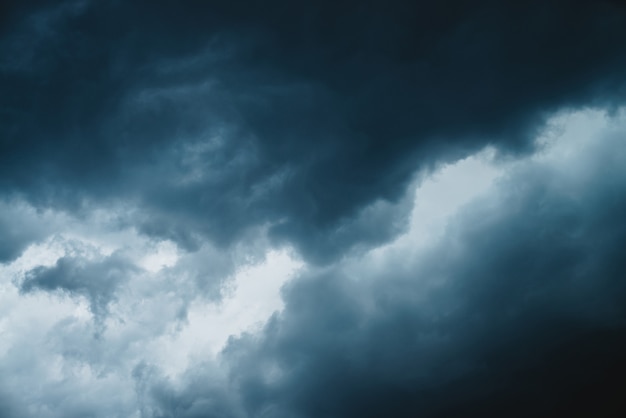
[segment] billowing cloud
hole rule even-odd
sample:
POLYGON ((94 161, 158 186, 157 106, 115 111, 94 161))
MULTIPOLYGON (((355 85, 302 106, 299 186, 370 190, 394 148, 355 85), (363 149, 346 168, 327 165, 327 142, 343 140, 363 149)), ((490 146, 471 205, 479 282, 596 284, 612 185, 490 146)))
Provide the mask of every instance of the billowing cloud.
POLYGON ((327 263, 355 245, 382 243, 397 233, 408 208, 400 204, 391 216, 357 225, 351 220, 368 206, 398 202, 417 170, 476 151, 491 142, 508 151, 528 150, 533 135, 551 111, 585 105, 615 105, 623 98, 625 63, 622 40, 626 35, 626 12, 616 2, 600 1, 569 2, 554 0, 513 3, 456 1, 440 3, 383 2, 266 2, 262 5, 222 2, 173 4, 70 1, 46 7, 8 6, 9 21, 0 43, 2 59, 1 186, 4 193, 20 194, 33 204, 77 210, 87 201, 129 201, 136 209, 134 220, 147 235, 174 240, 185 248, 196 249, 206 237, 222 246, 238 241, 250 229, 269 226, 272 238, 293 243, 311 260, 327 263))
POLYGON ((239 418, 517 416, 622 416, 626 407, 619 394, 626 344, 624 265, 626 194, 626 78, 626 8, 618 1, 532 0, 515 4, 501 1, 389 2, 189 1, 185 2, 64 0, 56 3, 4 1, 0 8, 0 417, 228 417, 239 418))
MULTIPOLYGON (((176 256, 166 245, 158 248, 165 266, 141 255, 147 248, 141 236, 125 234, 126 251, 143 269, 113 282, 90 282, 120 263, 119 249, 95 258, 85 245, 65 244, 60 249, 28 250, 26 256, 43 260, 38 268, 20 258, 3 272, 20 270, 21 287, 39 291, 20 293, 12 282, 3 282, 2 299, 1 391, 10 394, 8 403, 17 416, 86 416, 197 417, 408 416, 563 415, 613 416, 623 409, 618 382, 625 368, 620 353, 626 348, 622 248, 626 237, 622 217, 625 207, 622 191, 626 188, 624 118, 596 111, 558 117, 537 141, 538 151, 523 158, 497 159, 492 150, 440 171, 416 191, 409 232, 372 251, 354 254, 328 266, 305 265, 283 289, 284 307, 258 305, 277 297, 263 291, 278 283, 273 276, 289 277, 285 255, 266 255, 268 265, 235 280, 236 286, 232 292, 221 278, 243 264, 248 250, 229 256, 209 248, 176 256), (92 320, 91 294, 110 297, 100 322, 92 320), (40 381, 37 391, 19 390, 40 381), (274 308, 279 310, 260 328, 274 308), (82 297, 63 298, 63 293, 82 297)), ((109 246, 120 240, 108 237, 109 246)))
MULTIPOLYGON (((416 251, 412 246, 389 247, 382 261, 366 255, 320 271, 312 270, 284 288, 285 310, 272 318, 261 334, 251 334, 232 340, 223 354, 249 416, 295 417, 462 416, 552 416, 575 415, 614 416, 624 409, 619 382, 626 366, 621 354, 626 347, 624 263, 621 250, 626 243, 625 213, 626 157, 624 124, 589 134, 575 129, 596 124, 602 115, 574 120, 566 139, 532 157, 512 164, 490 192, 460 209, 438 241, 416 251)), ((193 380, 189 380, 189 391, 197 390, 193 380)), ((165 393, 156 395, 158 402, 164 402, 165 393)), ((185 399, 191 392, 185 392, 176 399, 185 399)))

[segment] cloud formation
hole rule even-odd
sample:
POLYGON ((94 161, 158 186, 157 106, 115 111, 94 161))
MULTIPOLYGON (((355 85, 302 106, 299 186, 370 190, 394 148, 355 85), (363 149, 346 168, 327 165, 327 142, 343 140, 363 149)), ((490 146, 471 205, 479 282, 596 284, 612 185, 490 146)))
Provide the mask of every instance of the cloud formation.
MULTIPOLYGON (((284 309, 271 317, 263 328, 233 335, 216 358, 208 346, 198 345, 190 352, 185 345, 217 333, 215 320, 198 314, 198 307, 211 302, 215 296, 197 299, 191 295, 206 285, 197 281, 202 267, 199 255, 223 257, 206 249, 180 258, 170 267, 155 268, 138 276, 126 275, 123 282, 92 281, 119 263, 116 253, 90 261, 85 256, 59 257, 47 267, 26 267, 21 288, 40 291, 16 293, 10 285, 3 288, 3 309, 12 326, 1 349, 2 390, 16 416, 31 416, 30 409, 43 417, 78 416, 204 417, 415 416, 536 415, 540 416, 571 415, 618 416, 624 407, 618 384, 625 367, 621 354, 626 346, 622 249, 626 236, 624 221, 626 174, 625 126, 623 112, 613 117, 598 111, 561 116, 538 140, 538 151, 523 158, 492 161, 500 175, 488 186, 495 173, 472 163, 454 175, 483 177, 480 195, 449 214, 446 226, 418 245, 426 216, 410 220, 415 230, 381 248, 348 257, 327 267, 310 264, 283 288, 284 309), (45 290, 86 296, 110 297, 97 340, 98 326, 70 299, 44 299, 45 290), (36 379, 43 382, 35 393, 17 391, 36 379), (79 397, 71 395, 85 386, 93 389, 79 397)), ((418 189, 415 201, 431 196, 418 189)))
POLYGON ((626 347, 625 223, 626 203, 626 10, 620 1, 531 0, 524 2, 446 0, 433 3, 402 1, 222 1, 200 2, 63 0, 56 3, 8 0, 0 8, 0 418, 122 417, 341 418, 352 417, 623 416, 626 406, 620 393, 626 347))
POLYGON ((351 219, 376 202, 397 202, 404 194, 415 171, 474 152, 491 142, 512 153, 530 148, 533 135, 551 111, 585 105, 616 105, 623 96, 625 12, 616 2, 529 1, 522 4, 453 1, 434 4, 402 2, 269 2, 232 5, 228 2, 170 4, 165 2, 134 3, 69 1, 56 6, 7 6, 11 22, 4 30, 0 49, 2 57, 1 185, 3 192, 21 195, 34 205, 78 210, 85 201, 132 201, 138 211, 133 220, 149 236, 172 239, 187 249, 196 249, 205 238, 224 246, 237 241, 247 229, 269 225, 272 238, 294 244, 310 261, 328 262, 356 245, 381 243, 396 235, 408 208, 401 204, 392 215, 356 226, 351 219), (392 225, 380 220, 393 217, 392 225))
MULTIPOLYGON (((619 384, 626 365, 620 353, 626 348, 626 323, 623 248, 626 243, 625 211, 626 159, 623 118, 618 129, 607 129, 584 141, 572 137, 536 156, 514 164, 489 194, 463 207, 449 224, 440 240, 426 250, 393 249, 380 266, 365 258, 306 274, 284 288, 285 310, 272 318, 261 334, 250 334, 231 341, 224 355, 248 416, 297 417, 376 417, 380 416, 423 417, 507 415, 512 416, 618 416, 624 407, 619 384)), ((170 409, 171 416, 197 416, 189 410, 170 409)), ((593 118, 583 118, 582 126, 594 124, 593 118)), ((187 391, 177 396, 180 402, 192 394, 187 391)), ((163 395, 154 391, 156 402, 163 402, 163 395)), ((198 390, 191 380, 189 390, 198 390)))

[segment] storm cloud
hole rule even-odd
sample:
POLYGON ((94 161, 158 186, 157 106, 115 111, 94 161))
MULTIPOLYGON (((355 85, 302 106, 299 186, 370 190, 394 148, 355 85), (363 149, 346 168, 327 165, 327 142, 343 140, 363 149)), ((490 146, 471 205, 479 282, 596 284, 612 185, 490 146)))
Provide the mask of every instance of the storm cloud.
MULTIPOLYGON (((449 224, 438 242, 422 252, 407 248, 388 255, 383 266, 362 258, 318 272, 314 270, 284 287, 285 310, 272 318, 262 333, 232 340, 223 352, 250 416, 305 417, 524 416, 619 416, 624 407, 621 382, 626 366, 621 354, 626 347, 626 288, 623 249, 626 244, 626 226, 623 221, 626 205, 623 191, 626 186, 624 127, 581 146, 562 166, 540 158, 517 164, 489 194, 463 207, 449 224)), ((560 157, 567 149, 556 149, 551 157, 560 157)))
POLYGON ((438 2, 382 1, 122 1, 67 0, 52 2, 10 0, 0 8, 0 418, 120 417, 343 418, 349 417, 622 416, 626 342, 626 109, 626 9, 620 1, 533 0, 521 2, 447 0, 438 2))
POLYGON ((1 186, 5 193, 20 195, 35 205, 77 210, 87 201, 133 201, 140 213, 134 221, 150 236, 172 239, 191 250, 207 238, 220 245, 231 245, 248 229, 267 224, 275 241, 293 243, 310 261, 327 262, 358 244, 383 242, 399 232, 407 207, 398 206, 392 222, 369 222, 367 228, 354 225, 352 218, 377 201, 396 202, 403 196, 416 170, 470 154, 493 142, 506 153, 531 149, 533 135, 553 110, 592 105, 617 105, 624 94, 626 11, 616 2, 529 1, 522 4, 453 1, 433 3, 389 2, 236 2, 186 2, 180 5, 158 2, 63 2, 53 6, 29 7, 20 3, 6 6, 9 18, 0 45, 2 60, 1 186))

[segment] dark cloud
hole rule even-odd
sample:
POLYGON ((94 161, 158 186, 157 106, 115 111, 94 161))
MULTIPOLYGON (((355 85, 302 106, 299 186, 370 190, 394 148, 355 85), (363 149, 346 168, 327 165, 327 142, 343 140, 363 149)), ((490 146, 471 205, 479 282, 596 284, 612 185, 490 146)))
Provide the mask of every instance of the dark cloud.
POLYGON ((626 289, 622 248, 626 247, 626 181, 623 118, 606 118, 603 134, 584 143, 585 126, 563 138, 559 156, 542 149, 535 140, 552 114, 582 108, 622 109, 626 92, 626 8, 618 1, 531 0, 523 2, 446 0, 438 2, 382 1, 167 1, 71 0, 55 2, 9 0, 0 4, 0 404, 0 416, 284 417, 611 416, 626 411, 620 391, 626 368, 626 289), (483 149, 493 144, 509 173, 492 192, 459 211, 439 240, 424 249, 380 247, 380 260, 366 252, 406 230, 414 200, 413 189, 430 170, 483 149), (294 247, 306 271, 283 288, 284 310, 274 315, 262 330, 232 338, 216 359, 202 356, 215 339, 199 334, 226 335, 244 320, 219 307, 233 277, 281 246, 294 247), (95 319, 92 323, 75 302, 84 298, 95 319), (34 242, 33 255, 13 262, 34 242), (38 297, 44 292, 71 296, 67 298, 38 297), (62 255, 53 266, 39 266, 62 255))
POLYGON ((626 348, 626 289, 623 250, 626 244, 625 154, 622 131, 601 139, 601 150, 579 149, 582 158, 567 161, 567 168, 535 161, 518 166, 498 185, 497 192, 480 199, 460 211, 440 242, 407 265, 397 265, 392 258, 384 267, 365 272, 339 266, 317 273, 313 272, 289 284, 284 293, 286 309, 270 321, 262 334, 233 339, 224 353, 250 416, 295 417, 328 417, 579 416, 618 417, 626 410, 622 392, 626 363, 622 354, 626 348))
POLYGON ((351 219, 376 202, 395 202, 403 195, 416 169, 432 167, 437 161, 459 157, 494 142, 507 151, 528 150, 532 135, 550 111, 564 107, 617 104, 624 96, 626 13, 616 2, 590 1, 464 2, 273 2, 184 2, 62 2, 55 6, 9 2, 0 42, 0 82, 3 93, 0 103, 0 187, 4 194, 17 194, 37 205, 79 210, 86 201, 130 201, 139 211, 133 219, 146 234, 173 239, 187 249, 197 249, 206 236, 223 246, 236 241, 252 227, 269 225, 272 238, 295 244, 311 261, 328 262, 355 245, 382 243, 397 232, 407 205, 396 205, 394 226, 382 221, 355 225, 351 219))
POLYGON ((110 256, 100 259, 92 260, 79 256, 65 256, 58 259, 54 266, 50 267, 41 266, 28 271, 20 285, 20 290, 25 293, 36 291, 60 292, 75 296, 83 296, 88 300, 92 313, 100 320, 107 312, 109 303, 115 299, 116 292, 121 284, 127 281, 133 273, 137 273, 140 269, 130 261, 119 254, 114 253, 110 256))

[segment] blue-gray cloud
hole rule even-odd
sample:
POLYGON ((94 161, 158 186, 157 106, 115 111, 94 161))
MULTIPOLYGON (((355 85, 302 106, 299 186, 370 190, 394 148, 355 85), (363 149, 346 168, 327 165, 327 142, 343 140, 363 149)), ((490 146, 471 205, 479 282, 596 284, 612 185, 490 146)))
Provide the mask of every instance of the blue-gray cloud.
POLYGON ((40 266, 28 271, 19 286, 22 292, 45 291, 66 293, 72 296, 82 296, 87 298, 91 311, 96 317, 101 319, 107 312, 109 303, 115 299, 115 295, 120 285, 127 281, 133 273, 136 273, 141 270, 130 261, 119 254, 114 254, 99 260, 92 260, 78 256, 65 256, 58 259, 54 265, 50 267, 40 266))
MULTIPOLYGON (((3 193, 18 193, 37 205, 78 210, 85 201, 132 201, 141 211, 135 222, 148 235, 173 239, 187 249, 197 249, 204 238, 225 246, 237 241, 247 229, 270 224, 270 234, 279 242, 292 242, 311 261, 328 262, 355 245, 382 243, 399 230, 381 221, 365 229, 351 225, 351 218, 378 200, 395 202, 403 195, 414 171, 472 152, 491 142, 508 151, 528 150, 533 134, 551 110, 582 105, 615 105, 623 98, 626 63, 622 39, 626 36, 626 12, 614 1, 532 1, 521 4, 455 1, 442 3, 378 2, 317 2, 293 3, 278 0, 264 3, 188 2, 177 6, 167 2, 64 2, 57 6, 7 5, 10 20, 0 39, 2 96, 0 183, 3 193)), ((392 217, 397 225, 406 212, 401 205, 392 217)))
POLYGON ((624 409, 619 383, 626 368, 622 353, 626 346, 626 282, 622 249, 626 245, 625 152, 623 130, 598 139, 601 143, 584 158, 571 161, 580 165, 560 172, 558 167, 538 162, 523 164, 501 181, 496 192, 465 207, 450 225, 440 243, 420 255, 408 267, 389 264, 368 276, 354 277, 354 271, 339 267, 318 273, 313 272, 288 285, 284 293, 287 309, 269 322, 262 335, 252 335, 233 340, 225 353, 249 416, 298 417, 397 417, 497 416, 618 416, 624 409))
MULTIPOLYGON (((26 2, 9 0, 0 4, 0 285, 2 305, 0 321, 0 416, 285 417, 609 416, 626 411, 618 383, 626 370, 626 290, 622 249, 626 246, 626 156, 622 118, 606 118, 606 129, 594 142, 563 138, 563 156, 547 161, 536 137, 552 114, 591 106, 615 112, 626 98, 626 8, 618 1, 530 0, 522 3, 454 0, 432 3, 401 1, 185 1, 96 1, 26 2), (293 247, 307 267, 283 289, 284 310, 274 315, 261 331, 232 338, 217 359, 178 355, 175 344, 199 335, 181 337, 190 304, 219 302, 234 271, 280 246, 293 247), (412 188, 429 171, 489 146, 512 161, 496 189, 460 211, 440 239, 425 250, 400 252, 378 264, 367 265, 367 250, 386 243, 406 229, 413 202, 412 188), (116 230, 119 234, 101 241, 119 249, 110 256, 94 257, 68 249, 52 266, 32 268, 39 260, 17 259, 31 243, 72 240, 71 222, 97 223, 98 215, 105 218, 97 231, 116 230), (147 247, 167 239, 177 244, 177 262, 156 272, 139 269, 147 247), (45 292, 86 299, 95 322, 57 298, 47 298, 50 319, 23 313, 45 292), (159 362, 166 353, 189 370, 173 378, 159 362), (130 236, 141 242, 139 251, 121 241, 130 236)), ((33 251, 46 259, 60 255, 52 244, 33 251)))
POLYGON ((42 222, 33 222, 35 217, 25 213, 25 207, 15 207, 0 204, 0 236, 3 238, 0 241, 0 263, 8 262, 17 258, 26 249, 28 245, 35 241, 40 240, 48 235, 51 230, 42 222))

